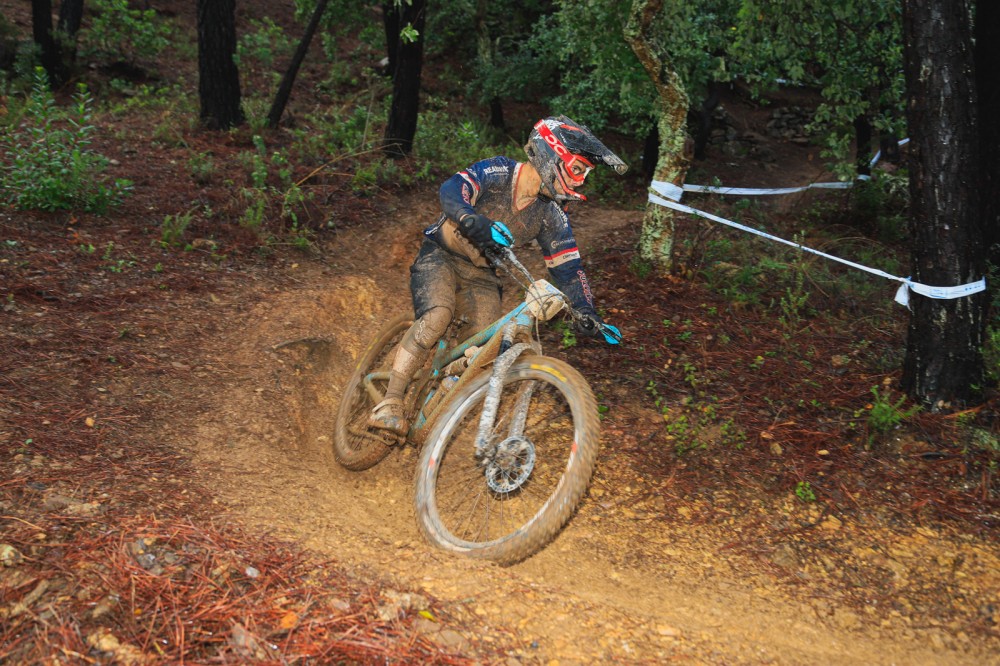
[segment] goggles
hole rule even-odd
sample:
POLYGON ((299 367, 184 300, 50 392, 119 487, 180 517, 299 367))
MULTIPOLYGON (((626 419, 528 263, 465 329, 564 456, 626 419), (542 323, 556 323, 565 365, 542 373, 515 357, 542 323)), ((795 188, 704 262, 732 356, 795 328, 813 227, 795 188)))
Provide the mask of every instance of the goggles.
POLYGON ((569 180, 575 185, 582 184, 590 171, 594 168, 594 164, 583 157, 570 152, 565 146, 552 132, 543 119, 534 126, 544 141, 562 160, 563 171, 569 180))
POLYGON ((563 159, 563 166, 566 173, 570 180, 578 184, 583 183, 586 177, 594 167, 594 165, 581 156, 573 155, 569 160, 563 159))

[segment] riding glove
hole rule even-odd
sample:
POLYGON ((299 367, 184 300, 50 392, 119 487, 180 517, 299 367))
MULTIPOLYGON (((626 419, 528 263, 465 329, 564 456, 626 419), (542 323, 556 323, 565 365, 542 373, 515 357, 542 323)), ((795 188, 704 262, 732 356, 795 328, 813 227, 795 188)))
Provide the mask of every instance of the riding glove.
POLYGON ((481 250, 486 250, 512 246, 514 239, 507 227, 501 222, 491 220, 487 217, 479 214, 471 214, 462 218, 458 225, 461 233, 481 250))

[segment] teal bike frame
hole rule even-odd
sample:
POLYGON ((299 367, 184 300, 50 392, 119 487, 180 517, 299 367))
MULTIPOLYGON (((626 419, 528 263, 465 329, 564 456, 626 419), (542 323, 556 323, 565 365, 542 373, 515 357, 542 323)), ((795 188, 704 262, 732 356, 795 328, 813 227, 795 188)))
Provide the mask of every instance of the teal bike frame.
MULTIPOLYGON (((434 355, 430 371, 431 382, 437 382, 441 377, 444 368, 465 356, 467 350, 473 347, 480 347, 480 351, 471 357, 468 364, 472 365, 487 343, 496 335, 501 334, 507 325, 513 323, 515 327, 530 329, 532 322, 532 318, 527 311, 527 303, 522 303, 515 308, 479 332, 474 334, 460 344, 448 349, 445 340, 441 340, 434 355)), ((419 432, 427 422, 428 415, 424 410, 439 389, 439 386, 432 386, 424 400, 411 428, 411 435, 419 432)), ((499 352, 501 354, 507 350, 502 347, 499 352)), ((440 401, 435 407, 440 406, 440 401)))

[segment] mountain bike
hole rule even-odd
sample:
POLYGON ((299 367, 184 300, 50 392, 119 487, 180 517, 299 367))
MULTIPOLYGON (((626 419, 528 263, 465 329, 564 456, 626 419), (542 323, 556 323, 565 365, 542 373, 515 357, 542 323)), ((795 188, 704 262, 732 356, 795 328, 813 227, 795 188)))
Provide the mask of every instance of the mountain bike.
POLYGON ((380 462, 393 448, 408 442, 423 447, 416 472, 415 507, 419 528, 431 543, 455 553, 510 564, 529 557, 550 542, 566 523, 586 489, 592 475, 598 451, 599 424, 597 403, 585 378, 566 362, 543 355, 537 334, 538 322, 551 320, 561 312, 595 326, 610 345, 622 339, 617 328, 597 322, 571 309, 562 293, 545 280, 535 280, 508 248, 489 254, 492 265, 503 268, 526 292, 522 303, 483 330, 452 346, 442 338, 429 363, 411 380, 404 402, 411 426, 404 438, 367 426, 371 409, 383 399, 396 347, 412 323, 413 316, 399 316, 382 329, 361 356, 343 394, 336 418, 333 449, 338 463, 351 470, 364 470, 380 462))

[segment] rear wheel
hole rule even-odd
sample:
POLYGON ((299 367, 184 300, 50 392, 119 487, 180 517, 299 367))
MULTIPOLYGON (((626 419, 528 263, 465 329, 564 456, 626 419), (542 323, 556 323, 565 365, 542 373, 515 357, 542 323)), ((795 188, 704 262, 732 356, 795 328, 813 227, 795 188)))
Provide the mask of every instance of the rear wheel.
POLYGON ((335 421, 333 448, 336 460, 347 469, 362 470, 372 467, 387 456, 397 439, 394 434, 368 426, 368 419, 372 409, 385 393, 395 350, 413 321, 412 316, 404 315, 393 320, 381 330, 362 355, 343 392, 335 421))
POLYGON ((482 374, 449 399, 450 403, 429 435, 418 466, 416 481, 416 509, 418 524, 427 538, 441 548, 510 565, 535 553, 551 541, 568 520, 590 481, 598 452, 599 426, 597 404, 585 379, 567 363, 547 357, 525 357, 514 363, 505 377, 497 416, 484 455, 476 456, 475 443, 479 419, 488 390, 489 373, 482 374))

